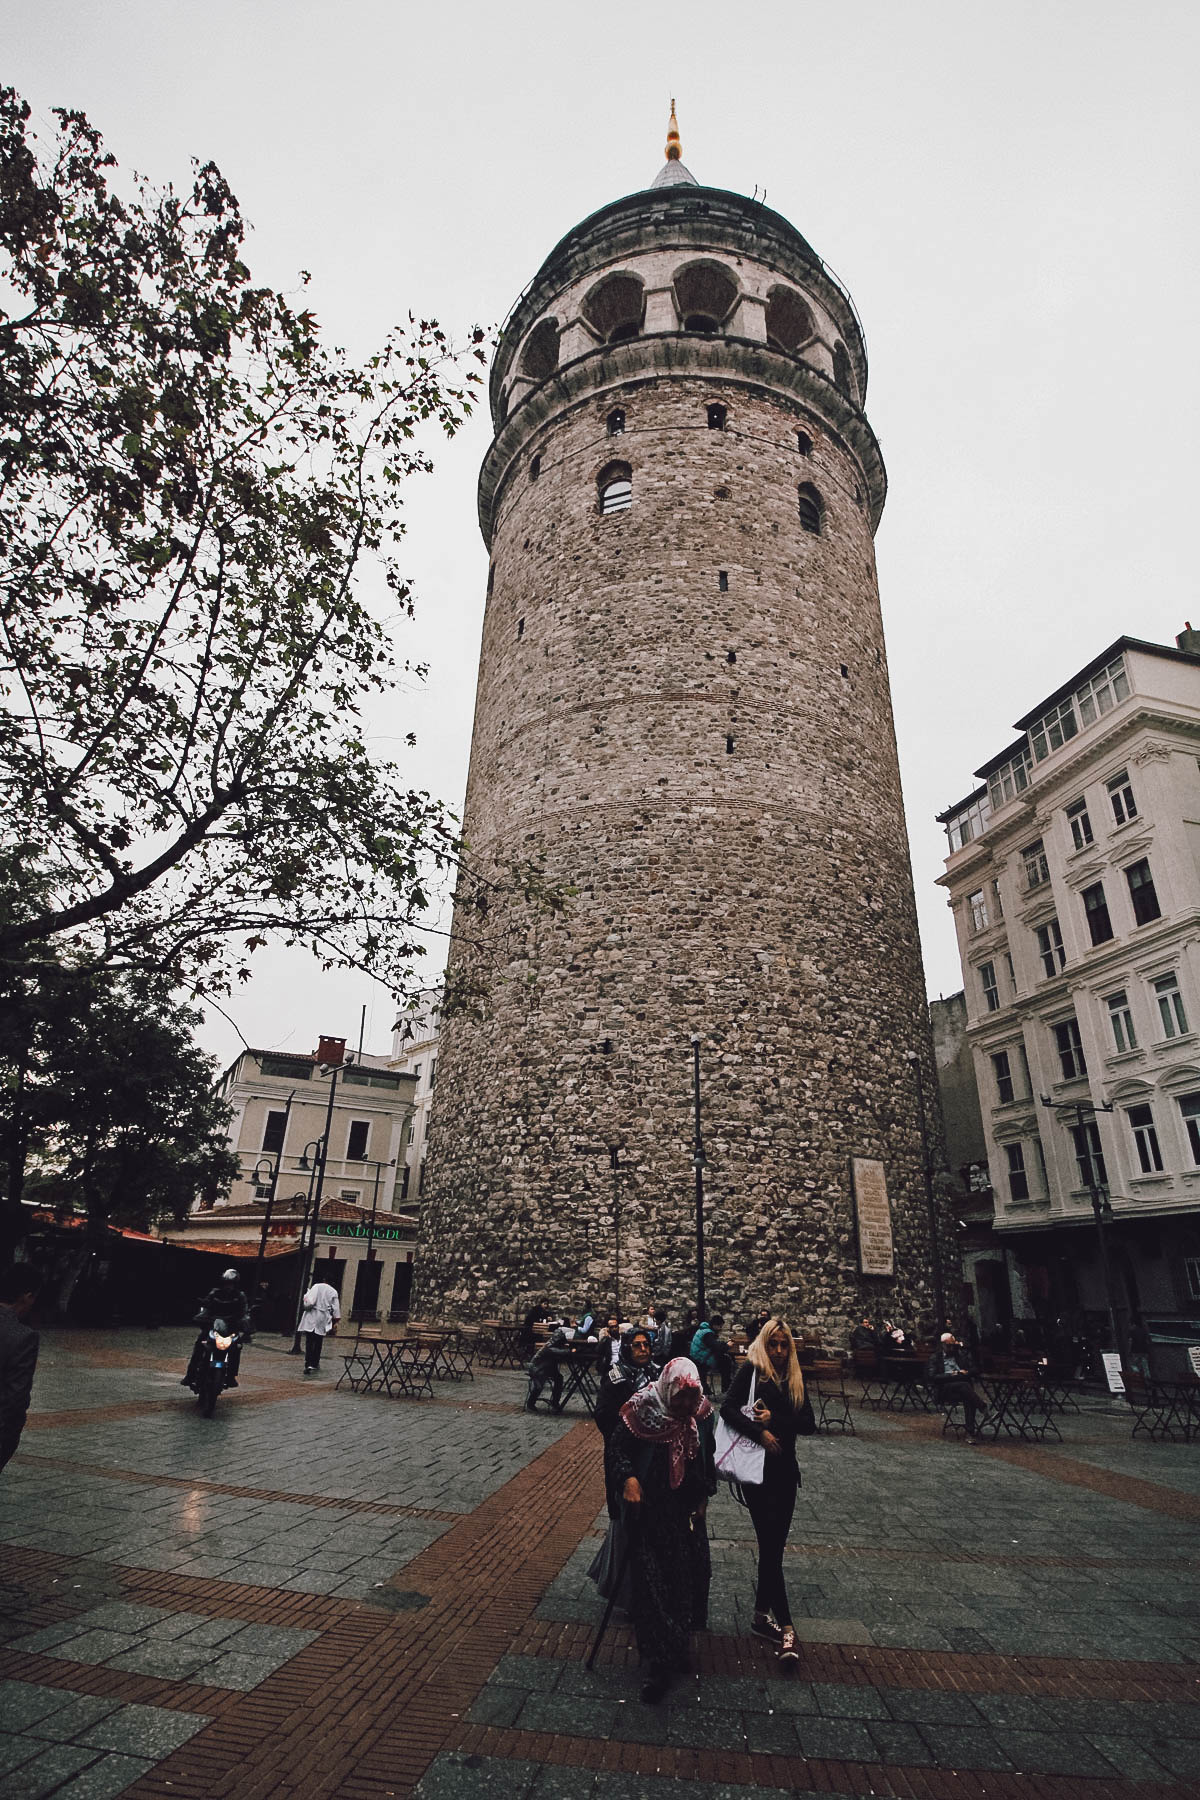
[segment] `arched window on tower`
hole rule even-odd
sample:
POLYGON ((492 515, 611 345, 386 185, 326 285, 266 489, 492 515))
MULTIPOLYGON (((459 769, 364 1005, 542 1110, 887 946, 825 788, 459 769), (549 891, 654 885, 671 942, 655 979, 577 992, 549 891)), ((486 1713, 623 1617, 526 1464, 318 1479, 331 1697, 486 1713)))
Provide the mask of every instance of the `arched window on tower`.
POLYGON ((798 509, 801 526, 804 531, 817 535, 821 534, 824 508, 818 491, 812 484, 804 483, 798 487, 798 509))
POLYGON ((833 377, 836 388, 846 397, 854 399, 850 358, 844 345, 839 342, 834 345, 833 356, 833 377))
POLYGON ((708 404, 706 409, 707 417, 707 424, 709 429, 722 431, 726 428, 727 410, 723 404, 708 404))
POLYGON ((714 334, 720 332, 737 303, 739 290, 733 275, 721 264, 705 262, 693 264, 678 271, 674 278, 674 288, 677 307, 684 331, 714 334))
POLYGON ((644 307, 643 283, 639 277, 627 274, 614 274, 604 278, 590 290, 581 305, 582 316, 605 344, 614 343, 637 336, 641 329, 644 307))
POLYGON ((807 457, 812 456, 814 447, 812 437, 804 430, 797 430, 797 448, 800 454, 807 457))
POLYGON ((604 466, 597 478, 599 511, 603 516, 630 510, 632 503, 632 471, 629 463, 615 462, 604 466))
POLYGON ((526 341, 518 365, 519 374, 536 382, 543 381, 557 369, 559 357, 559 337, 557 321, 551 317, 540 321, 533 329, 526 341))
POLYGON ((625 413, 623 408, 615 408, 608 414, 606 422, 607 435, 612 436, 623 434, 625 429, 625 413))
POLYGON ((766 312, 766 328, 768 344, 775 349, 791 353, 815 335, 815 326, 812 314, 807 304, 796 291, 788 287, 776 286, 769 291, 766 312))

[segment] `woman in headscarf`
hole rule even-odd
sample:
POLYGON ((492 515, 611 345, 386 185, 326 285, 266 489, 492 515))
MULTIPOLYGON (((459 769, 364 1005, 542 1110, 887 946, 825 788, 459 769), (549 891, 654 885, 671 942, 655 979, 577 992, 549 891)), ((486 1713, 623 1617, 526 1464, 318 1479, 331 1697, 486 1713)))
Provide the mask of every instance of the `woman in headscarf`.
POLYGON ((669 1361, 659 1378, 627 1399, 606 1444, 606 1487, 620 1497, 629 1544, 630 1606, 639 1651, 647 1672, 641 1698, 651 1704, 664 1697, 674 1671, 687 1668, 689 1632, 706 1626, 711 1568, 705 1518, 708 1499, 715 1490, 712 1443, 712 1407, 704 1396, 697 1367, 685 1357, 669 1361))
POLYGON ((770 1316, 751 1345, 724 1398, 720 1414, 726 1425, 765 1447, 763 1483, 742 1488, 758 1543, 758 1574, 752 1632, 773 1644, 781 1666, 794 1666, 800 1658, 783 1575, 783 1552, 791 1525, 800 1478, 795 1449, 797 1435, 811 1435, 817 1430, 811 1404, 807 1399, 793 1335, 783 1319, 770 1316), (755 1388, 753 1417, 747 1415, 752 1380, 755 1388))
MULTIPOLYGON (((637 1327, 622 1341, 619 1360, 602 1372, 594 1417, 597 1426, 606 1442, 619 1421, 621 1408, 635 1394, 658 1378, 661 1371, 652 1359, 653 1335, 647 1327, 637 1327)), ((626 1536, 622 1518, 622 1498, 620 1485, 615 1486, 606 1466, 606 1495, 609 1524, 605 1539, 588 1569, 588 1575, 596 1583, 599 1594, 606 1600, 615 1596, 616 1604, 627 1613, 631 1605, 626 1536)))

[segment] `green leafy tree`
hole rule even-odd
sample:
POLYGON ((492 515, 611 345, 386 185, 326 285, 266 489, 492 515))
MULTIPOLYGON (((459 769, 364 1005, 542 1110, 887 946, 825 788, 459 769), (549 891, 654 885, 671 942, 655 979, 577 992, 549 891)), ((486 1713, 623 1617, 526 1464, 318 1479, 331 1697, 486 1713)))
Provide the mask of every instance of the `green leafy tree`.
POLYGON ((20 97, 0 90, 0 390, 0 775, 6 844, 25 879, 0 888, 0 966, 134 970, 213 993, 247 971, 247 955, 270 936, 311 946, 327 964, 359 967, 403 993, 434 880, 459 857, 453 822, 427 794, 410 791, 396 766, 368 755, 359 731, 363 703, 396 686, 391 640, 358 594, 365 569, 381 571, 393 612, 410 612, 413 600, 396 562, 403 482, 430 466, 422 428, 453 434, 470 410, 484 356, 481 330, 457 353, 437 322, 410 319, 361 367, 322 342, 314 315, 252 281, 243 259, 244 226, 235 197, 212 164, 197 167, 190 194, 115 182, 113 159, 83 116, 60 110, 53 142, 39 143, 20 97))
POLYGON ((3 983, 3 1023, 0 1027, 0 1070, 5 1076, 7 1187, 10 1203, 3 1222, 9 1242, 21 1232, 20 1193, 70 1216, 85 1212, 92 1240, 110 1221, 143 1229, 157 1219, 183 1216, 199 1193, 226 1191, 239 1166, 227 1143, 229 1107, 215 1092, 216 1066, 193 1042, 197 1014, 173 1005, 165 983, 102 970, 87 975, 41 964, 35 976, 3 983))

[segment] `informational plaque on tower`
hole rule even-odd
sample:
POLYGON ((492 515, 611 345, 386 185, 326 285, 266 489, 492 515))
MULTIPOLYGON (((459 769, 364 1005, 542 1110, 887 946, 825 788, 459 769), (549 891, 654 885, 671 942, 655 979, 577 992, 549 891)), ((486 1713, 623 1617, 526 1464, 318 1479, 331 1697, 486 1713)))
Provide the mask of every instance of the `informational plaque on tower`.
POLYGON ((890 1277, 894 1275, 894 1255, 892 1225, 884 1165, 882 1161, 864 1158, 851 1158, 851 1175, 855 1202, 860 1272, 865 1275, 890 1277))

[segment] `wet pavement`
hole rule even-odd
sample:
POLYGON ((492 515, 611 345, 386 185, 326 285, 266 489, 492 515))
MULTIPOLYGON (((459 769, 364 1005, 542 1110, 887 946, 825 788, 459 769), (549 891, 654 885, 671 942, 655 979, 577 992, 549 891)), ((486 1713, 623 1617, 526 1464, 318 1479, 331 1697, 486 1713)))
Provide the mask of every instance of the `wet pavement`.
POLYGON ((1200 1446, 1130 1440, 1130 1415, 1100 1398, 1059 1419, 1063 1442, 971 1445, 941 1437, 941 1415, 852 1412, 855 1431, 802 1444, 804 1482, 784 1566, 804 1657, 792 1678, 749 1633, 754 1545, 747 1516, 724 1491, 709 1510, 715 1569, 709 1632, 695 1638, 694 1668, 657 1708, 643 1705, 629 1631, 614 1625, 591 1672, 583 1664, 601 1612, 585 1572, 602 1528, 599 1436, 584 1415, 523 1414, 520 1374, 479 1370, 475 1381, 436 1382, 433 1399, 397 1400, 333 1390, 341 1366, 331 1340, 322 1377, 309 1382, 277 1338, 247 1349, 240 1385, 206 1422, 179 1383, 189 1332, 47 1333, 22 1451, 0 1477, 0 1798, 272 1800, 511 1797, 515 1800, 713 1800, 748 1793, 1171 1800, 1200 1790, 1200 1446))

